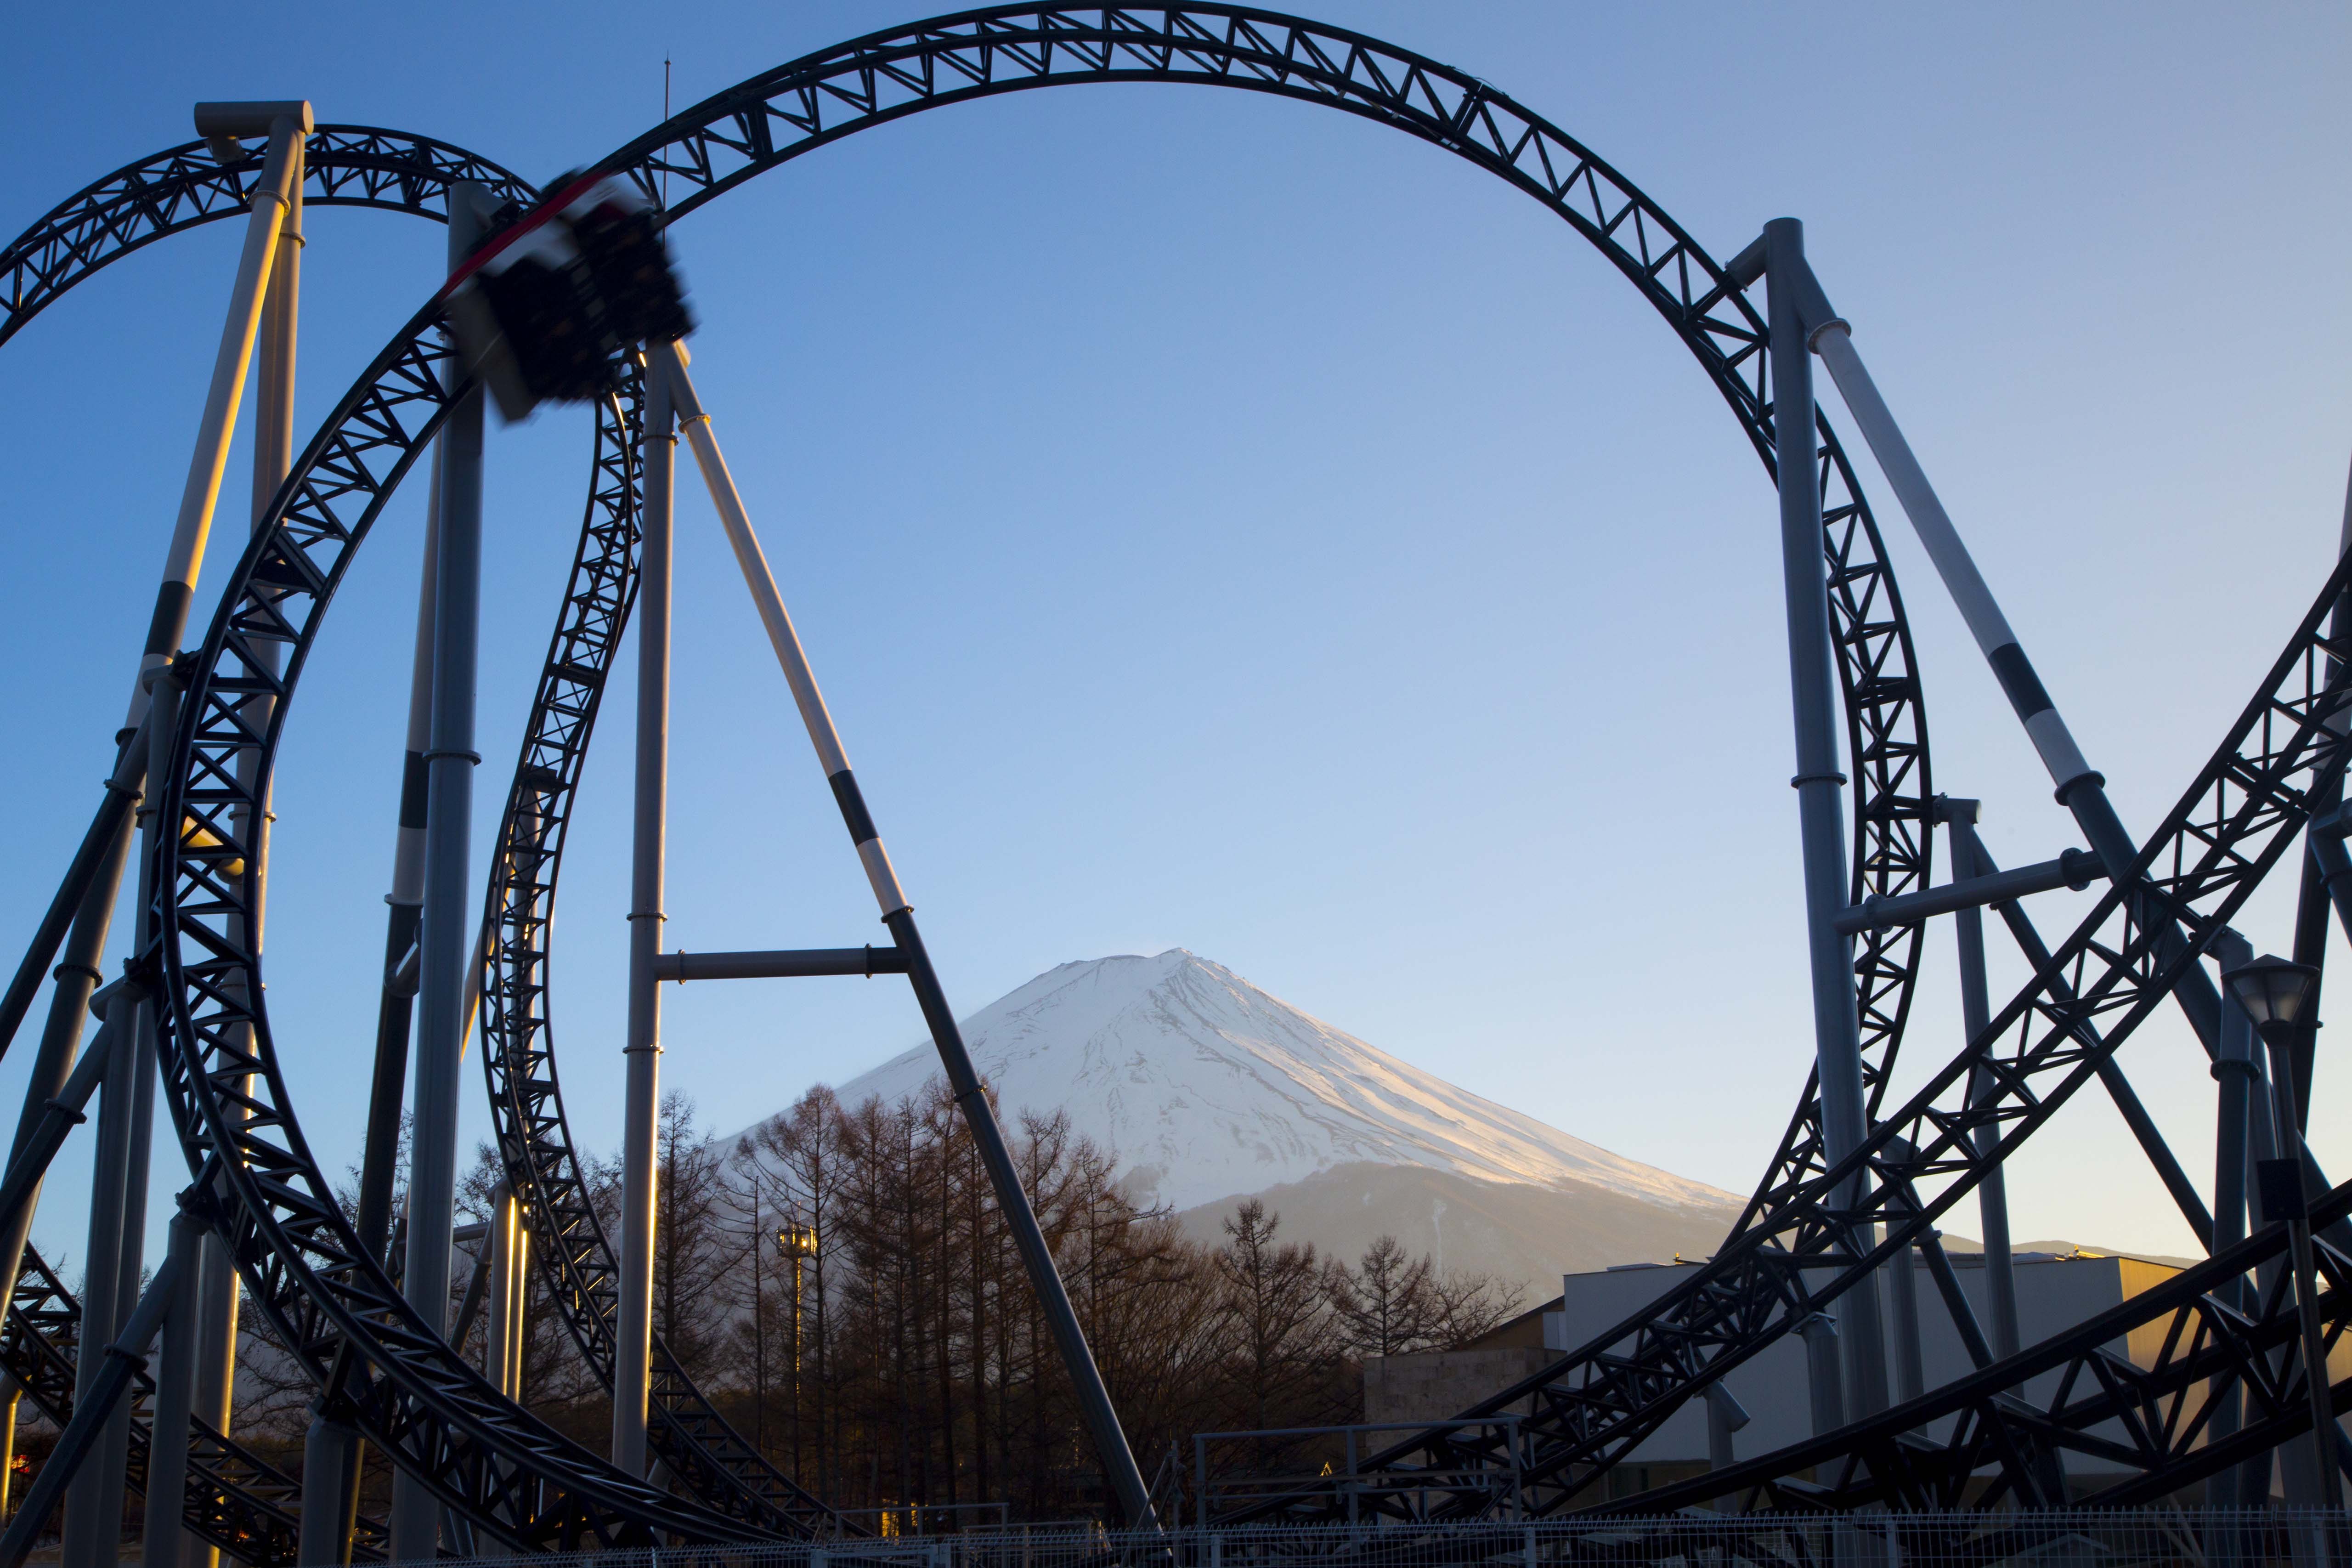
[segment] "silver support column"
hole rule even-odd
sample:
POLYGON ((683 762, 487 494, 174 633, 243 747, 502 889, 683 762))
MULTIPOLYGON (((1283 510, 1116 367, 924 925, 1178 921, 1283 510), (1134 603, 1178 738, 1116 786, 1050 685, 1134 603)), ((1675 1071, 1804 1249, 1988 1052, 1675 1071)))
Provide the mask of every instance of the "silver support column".
MULTIPOLYGON (((162 1331, 162 1351, 156 1367, 144 1512, 142 1568, 184 1568, 194 1543, 184 1530, 190 1423, 195 1399, 195 1338, 198 1321, 196 1274, 184 1263, 175 1273, 176 1287, 167 1307, 162 1331)), ((168 1255, 186 1258, 212 1235, 184 1211, 172 1220, 168 1255)))
MULTIPOLYGON (((2213 1252, 2218 1254, 2246 1238, 2250 1109, 2255 1102, 2261 1074, 2254 1057, 2252 1024, 2241 1007, 2227 1005, 2222 1014, 2220 1054, 2210 1070, 2217 1084, 2216 1166, 2213 1209, 2213 1252)), ((2224 1380, 2210 1422, 2212 1442, 2238 1433, 2242 1424, 2242 1394, 2235 1375, 2224 1380)), ((2223 1496, 2208 1495, 2209 1507, 2259 1507, 2265 1499, 2242 1495, 2253 1482, 2249 1468, 2241 1464, 2215 1478, 2209 1487, 2230 1489, 2223 1496)), ((2254 954, 2250 943, 2234 930, 2225 930, 2210 949, 2224 973, 2252 961, 2254 954)), ((2245 1280, 2225 1289, 2224 1300, 2242 1310, 2247 1307, 2245 1280)))
MULTIPOLYGON (((474 954, 470 848, 479 620, 484 425, 483 393, 452 363, 457 400, 442 430, 442 489, 436 574, 431 746, 426 755, 428 806, 425 900, 420 930, 420 981, 404 1296, 427 1326, 444 1333, 447 1318, 468 959, 474 954)), ((404 1470, 394 1474, 389 1555, 395 1561, 422 1561, 436 1556, 440 1505, 431 1491, 404 1470)), ((450 187, 449 253, 452 269, 467 257, 480 234, 491 204, 487 190, 474 182, 458 182, 450 187)))
POLYGON ((1895 1320, 1895 1399, 1901 1404, 1920 1397, 1925 1391, 1923 1354, 1916 1272, 1918 1266, 1917 1248, 1907 1245, 1899 1250, 1885 1271, 1889 1285, 1890 1305, 1895 1320))
MULTIPOLYGON (((1989 1165, 1978 1187, 1991 1345, 1994 1355, 2001 1360, 2016 1354, 2021 1347, 2011 1232, 2002 1166, 1989 1165)), ((1955 920, 1965 1038, 1971 1043, 1979 1038, 1990 1022, 1981 908, 1972 906, 1956 911, 1955 920)), ((1984 875, 1986 861, 1979 851, 1975 828, 1979 808, 1977 801, 1942 797, 1937 812, 1947 826, 1955 880, 1984 875)), ((1972 1077, 1969 1092, 1972 1103, 1990 1097, 1998 1086, 1981 1070, 1972 1077)), ((1973 1137, 1979 1157, 1989 1156, 1998 1145, 1998 1131, 1984 1127, 1973 1137)))
MULTIPOLYGON (((125 992, 112 999, 101 1037, 113 1037, 106 1063, 92 1173, 79 1344, 101 1346, 110 1343, 138 1297, 143 1241, 145 1188, 155 1073, 152 1004, 125 992), (135 1008, 127 1021, 112 1016, 118 1008, 135 1008)), ((95 1438, 94 1461, 78 1472, 67 1492, 61 1562, 68 1568, 113 1568, 118 1559, 129 1440, 127 1406, 104 1424, 95 1438)), ((179 694, 167 662, 149 677, 148 776, 161 776, 176 721, 179 694)), ((145 884, 168 827, 156 822, 152 805, 143 815, 142 887, 145 884)), ((84 1356, 77 1363, 76 1408, 106 1372, 84 1356)), ((152 908, 140 901, 133 948, 144 952, 153 937, 152 908)))
MULTIPOLYGON (((294 394, 299 331, 304 155, 298 143, 258 338, 250 496, 250 533, 261 531, 277 492, 291 469, 294 452, 294 394)), ((194 1409, 222 1435, 232 1432, 241 1283, 221 1238, 206 1231, 189 1288, 198 1319, 186 1335, 167 1331, 163 1342, 164 1375, 177 1376, 169 1364, 174 1347, 185 1342, 198 1358, 194 1377, 194 1409)), ((266 908, 270 819, 266 795, 256 818, 238 814, 232 825, 251 859, 254 888, 250 942, 261 946, 266 908)), ((269 723, 274 700, 259 696, 247 704, 247 718, 259 730, 269 723)), ((193 1568, 215 1568, 220 1555, 216 1548, 192 1542, 193 1568)), ((257 655, 266 673, 277 674, 281 652, 266 643, 257 655)), ((257 757, 239 757, 239 780, 250 786, 257 757)))
MULTIPOLYGON (((299 178, 299 145, 312 127, 310 108, 307 102, 279 106, 198 105, 197 128, 202 134, 253 134, 266 128, 269 145, 254 194, 248 224, 205 406, 141 666, 141 675, 170 662, 181 645, 218 495, 284 219, 299 178), (247 107, 277 110, 262 127, 241 122, 235 111, 247 107)), ((145 711, 149 693, 142 680, 132 694, 125 727, 135 726, 145 711)))
POLYGON ((1717 1380, 1707 1384, 1702 1392, 1706 1406, 1710 1469, 1718 1471, 1729 1468, 1736 1463, 1734 1436, 1751 1421, 1750 1415, 1721 1381, 1717 1380))
POLYGON ((1067 1373, 1103 1469, 1131 1528, 1158 1527, 1150 1498, 987 1097, 925 948, 891 861, 874 824, 751 522, 717 444, 709 416, 696 396, 679 344, 648 345, 649 374, 667 375, 677 413, 857 854, 940 1057, 945 1076, 966 1121, 1067 1373))
MULTIPOLYGON (((2048 773, 2058 801, 2071 812, 2111 877, 2121 882, 2140 847, 2118 818, 2105 791, 2105 780, 2084 759, 1852 344, 1849 325, 1835 315, 1809 268, 1790 285, 1802 292, 1793 305, 1804 318, 1811 347, 1827 364, 1844 401, 2048 773)), ((2218 1048, 2221 1005, 2217 990, 2203 970, 2192 966, 2174 993, 2209 1055, 2218 1048)))
MULTIPOLYGON (((1783 217, 1765 226, 1772 403, 1791 687, 1807 923, 1824 1162, 1834 1166, 1869 1136, 1851 939, 1835 929, 1849 895, 1836 711, 1834 654, 1828 606, 1812 387, 1797 281, 1805 268, 1801 223, 1783 217)), ((1855 1419, 1875 1415, 1888 1405, 1883 1339, 1874 1288, 1856 1287, 1838 1300, 1847 1412, 1855 1419)), ((1858 1175, 1838 1197, 1842 1205, 1857 1207, 1864 1194, 1858 1175)))
POLYGON ((667 771, 668 747, 674 475, 677 436, 671 377, 656 369, 648 372, 641 570, 637 598, 638 660, 632 889, 626 1016, 621 1246, 613 1414, 612 1463, 634 1478, 646 1475, 658 1145, 660 1028, 659 984, 653 969, 661 950, 665 869, 667 771))
MULTIPOLYGON (((1814 1312, 1801 1321, 1796 1328, 1804 1342, 1807 1360, 1809 1414, 1811 1434, 1817 1436, 1843 1426, 1846 1422, 1839 1344, 1840 1335, 1837 1319, 1826 1313, 1814 1312)), ((1841 1301, 1850 1301, 1856 1292, 1849 1292, 1841 1301)))
MULTIPOLYGON (((125 1148, 131 1132, 130 1083, 137 1063, 137 1026, 102 1028, 99 1038, 109 1053, 101 1085, 87 1232, 79 1344, 101 1347, 113 1342, 121 1250, 122 1184, 127 1165, 125 1148)), ((112 1568, 120 1528, 108 1529, 103 1509, 107 1489, 100 1468, 89 1466, 77 1474, 66 1491, 61 1562, 68 1568, 112 1568)), ((75 1408, 84 1408, 105 1367, 102 1355, 78 1356, 75 1381, 75 1408)), ((133 1011, 140 1005, 127 995, 117 995, 110 1007, 133 1011)))

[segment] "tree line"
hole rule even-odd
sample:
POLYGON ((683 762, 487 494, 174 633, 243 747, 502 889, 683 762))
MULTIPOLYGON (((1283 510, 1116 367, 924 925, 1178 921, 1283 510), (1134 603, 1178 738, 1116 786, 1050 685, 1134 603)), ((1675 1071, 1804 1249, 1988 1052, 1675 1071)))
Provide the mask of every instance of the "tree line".
MULTIPOLYGON (((1052 1340, 961 1115, 943 1091, 848 1106, 824 1086, 730 1143, 707 1138, 690 1100, 669 1095, 662 1107, 654 1306, 656 1332, 740 1432, 818 1497, 902 1529, 919 1508, 926 1530, 967 1523, 1117 1516, 1052 1340)), ((1362 1358, 1449 1347, 1478 1336, 1517 1310, 1520 1291, 1486 1276, 1448 1275, 1386 1237, 1351 1263, 1282 1236, 1280 1216, 1255 1199, 1237 1203, 1214 1242, 1187 1237, 1170 1210, 1141 1205, 1119 1187, 1113 1153, 1073 1132, 1066 1117, 1024 1114, 1007 1131, 1014 1159, 1142 1469, 1189 1487, 1194 1433, 1360 1422, 1362 1358)), ((534 1268, 524 1361, 524 1404, 598 1452, 608 1442, 610 1400, 580 1355, 534 1268)), ((251 1313, 239 1394, 241 1433, 296 1455, 310 1395, 251 1313)), ((487 1145, 460 1186, 467 1216, 486 1219, 502 1171, 487 1145)), ((586 1174, 609 1237, 618 1239, 618 1166, 592 1158, 586 1174)), ((1222 1463, 1255 1467, 1283 1461, 1278 1445, 1221 1450, 1222 1463)), ((478 1363, 487 1325, 476 1321, 460 1347, 478 1363)))

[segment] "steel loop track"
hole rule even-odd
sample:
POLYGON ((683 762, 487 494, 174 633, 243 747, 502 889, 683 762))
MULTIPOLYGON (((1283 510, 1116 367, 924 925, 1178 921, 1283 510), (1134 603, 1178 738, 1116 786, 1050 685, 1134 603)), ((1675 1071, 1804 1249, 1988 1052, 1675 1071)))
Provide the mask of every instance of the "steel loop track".
MULTIPOLYGON (((508 1405, 416 1321, 349 1231, 289 1110, 266 1011, 256 953, 235 934, 251 897, 232 819, 265 791, 284 714, 329 599, 386 497, 440 422, 446 358, 422 314, 378 360, 306 453, 238 569, 197 660, 163 809, 191 827, 176 858, 151 889, 165 934, 161 957, 173 1000, 167 1089, 194 1169, 218 1149, 237 1194, 231 1247, 259 1305, 322 1381, 342 1369, 331 1396, 357 1426, 493 1535, 520 1546, 641 1539, 650 1531, 694 1540, 742 1534, 742 1523, 662 1500, 508 1405), (272 696, 268 726, 257 733, 239 715, 250 698, 272 696), (250 651, 267 643, 289 656, 276 678, 250 651), (233 1086, 251 1072, 256 1091, 239 1103, 233 1086)), ((753 85, 781 100, 773 122, 802 128, 801 142, 778 150, 765 98, 674 121, 625 163, 649 185, 664 166, 716 171, 730 126, 751 127, 751 159, 702 183, 681 212, 755 172, 854 129, 939 103, 1064 81, 1160 79, 1238 86, 1330 104, 1408 130, 1483 164, 1548 202, 1633 279, 1698 355, 1769 461, 1761 321, 1681 230, 1589 153, 1470 79, 1369 40, 1261 14, 1208 8, 1160 13, 1151 26, 1123 13, 990 12, 818 57, 753 85), (827 125, 820 104, 853 106, 827 125)), ((1908 640, 1874 525, 1824 426, 1829 553, 1857 773, 1857 892, 1900 892, 1926 879, 1924 743, 1908 640)), ((1874 1068, 1883 1068, 1907 1006, 1917 931, 1898 930, 1872 946, 1861 983, 1874 1068)), ((1817 1165, 1798 1139, 1782 1163, 1817 1165)))
MULTIPOLYGON (((219 162, 203 142, 191 142, 143 159, 104 177, 47 214, 0 254, 7 309, 0 322, 0 342, 106 264, 160 238, 215 220, 245 216, 263 163, 258 150, 219 162)), ((489 161, 437 141, 371 127, 323 125, 306 141, 305 202, 410 212, 446 222, 447 188, 454 180, 478 180, 500 199, 530 200, 533 187, 489 161)), ((662 1345, 656 1344, 656 1444, 658 1454, 692 1493, 716 1497, 732 1510, 783 1533, 806 1534, 831 1514, 773 1468, 720 1416, 662 1345)), ((612 409, 600 410, 588 507, 560 640, 583 658, 595 640, 593 612, 603 582, 621 596, 609 634, 617 637, 635 579, 634 443, 618 436, 612 409), (572 614, 591 609, 591 622, 573 625, 572 614)), ((591 1310, 565 1313, 591 1363, 609 1387, 612 1363, 609 1325, 591 1310)), ((562 704, 537 703, 515 789, 525 790, 533 755, 545 755, 544 723, 562 704)), ((37 1300, 47 1301, 47 1265, 30 1248, 19 1280, 37 1300)), ((535 1163, 534 1170, 577 1173, 551 1085, 562 1153, 535 1163)), ((580 668, 559 651, 549 660, 549 682, 580 668)), ((237 1553, 246 1562, 269 1562, 248 1544, 237 1553)), ((506 881, 494 872, 492 902, 499 905, 506 881)), ((257 1475, 268 1470, 265 1462, 247 1455, 257 1475)))
MULTIPOLYGON (((761 172, 849 133, 931 107, 1019 89, 1106 80, 1154 80, 1240 87, 1328 104, 1405 130, 1503 176, 1561 215, 1643 289, 1714 378, 1770 471, 1772 456, 1763 321, 1680 226, 1580 144, 1471 78, 1370 39, 1265 12, 1198 6, 1167 12, 988 10, 873 36, 771 71, 691 108, 599 165, 629 170, 651 195, 666 174, 688 188, 672 221, 761 172)), ((629 608, 635 559, 618 542, 597 571, 583 556, 541 681, 499 837, 488 917, 496 934, 484 973, 485 1063, 507 1175, 531 1215, 537 1255, 555 1276, 570 1327, 594 1366, 610 1369, 618 1269, 586 1190, 562 1110, 547 1005, 548 946, 562 841, 606 670, 629 608)), ((1828 576, 1854 780, 1853 898, 1917 889, 1929 880, 1928 764, 1925 723, 1907 626, 1875 526, 1832 430, 1819 422, 1828 576)), ((1857 952, 1857 988, 1870 1105, 1876 1110, 1907 1013, 1919 952, 1917 926, 1870 932, 1857 952)), ((1809 1086, 1748 1218, 1772 1190, 1821 1171, 1817 1096, 1809 1086)), ((666 1354, 656 1356, 656 1399, 683 1375, 666 1354)))
MULTIPOLYGON (((158 240, 217 219, 245 216, 264 160, 259 143, 226 163, 215 159, 203 142, 191 142, 126 165, 65 200, 0 252, 0 342, 4 342, 62 294, 110 263, 158 240)), ((465 150, 425 137, 372 127, 320 124, 305 141, 305 205, 362 206, 409 213, 446 222, 447 187, 457 180, 479 181, 500 200, 531 200, 534 187, 504 168, 465 150)))
MULTIPOLYGON (((145 246, 212 222, 246 216, 264 162, 258 145, 224 162, 198 141, 170 148, 111 173, 58 205, 0 251, 0 343, 105 266, 145 246)), ((494 162, 434 139, 373 127, 326 124, 306 138, 303 201, 313 205, 376 207, 446 222, 447 186, 456 180, 478 181, 502 199, 530 200, 534 187, 494 162)), ((231 1437, 215 1431, 199 1418, 194 1422, 184 1522, 198 1537, 257 1568, 294 1563, 299 1485, 231 1437)), ((69 1418, 79 1321, 78 1305, 35 1247, 28 1243, 13 1289, 5 1329, 0 1329, 0 1362, 45 1417, 60 1427, 69 1418)), ((143 1394, 132 1421, 132 1488, 143 1496, 149 1432, 143 1394)), ((373 1561, 383 1554, 381 1522, 362 1518, 355 1521, 354 1554, 373 1561)))
MULTIPOLYGON (((312 445, 239 568, 197 660, 163 809, 188 826, 175 860, 149 889, 166 933, 160 956, 172 995, 169 1098, 193 1163, 221 1151, 239 1203, 228 1221, 236 1258, 259 1302, 321 1377, 342 1361, 342 1410, 475 1521, 516 1544, 736 1536, 740 1524, 666 1501, 506 1405, 416 1322, 343 1225, 289 1109, 258 987, 258 957, 236 938, 252 893, 232 818, 259 805, 286 709, 329 599, 385 498, 442 418, 446 359, 421 314, 379 360, 312 445), (238 717, 253 696, 275 697, 268 729, 254 732, 238 717), (291 655, 278 678, 251 651, 265 643, 291 655), (231 1085, 257 1072, 251 1099, 236 1101, 231 1085)), ((1688 1325, 1673 1315, 1704 1297, 1726 1329, 1696 1355, 1643 1359, 1622 1388, 1547 1378, 1513 1393, 1588 1417, 1568 1444, 1648 1425, 1723 1365, 1767 1342, 1806 1287, 1783 1260, 1799 1255, 1848 1262, 1836 1289, 1862 1277, 2032 1131, 2093 1069, 2098 1052, 2075 1043, 2088 1019, 2103 1017, 2112 1050, 2274 861, 2343 762, 2315 612, 2199 784, 2143 856, 2137 889, 2116 888, 1984 1037, 1836 1171, 1824 1171, 1802 1114, 1726 1267, 1629 1330, 1664 1342, 1688 1325), (2153 900, 2188 925, 2189 950, 2167 960, 2134 912, 2153 900), (2005 1093, 1973 1106, 1950 1103, 1954 1084, 1989 1060, 2005 1093), (1832 1192, 1864 1165, 1874 1179, 1862 1210, 1832 1209, 1832 1192), (1972 1135, 1988 1125, 2000 1134, 1994 1154, 1980 1160, 1972 1135)), ((1154 12, 991 10, 866 39, 769 74, 678 118, 603 166, 628 168, 649 186, 665 169, 698 186, 677 212, 825 140, 935 104, 1057 82, 1139 79, 1213 82, 1324 102, 1402 128, 1486 166, 1553 205, 1648 293, 1707 368, 1769 463, 1762 323, 1686 237, 1597 160, 1481 84, 1372 41, 1260 12, 1198 7, 1154 12)), ((1857 776, 1857 893, 1901 891, 1927 879, 1925 744, 1906 634, 1874 529, 1825 425, 1822 449, 1832 583, 1857 776)), ((1909 997, 1916 929, 1874 948, 1860 976, 1879 1090, 1909 997)), ((1581 1455, 1548 1454, 1560 1478, 1610 1458, 1607 1442, 1581 1455)), ((583 744, 593 703, 574 713, 583 744)))

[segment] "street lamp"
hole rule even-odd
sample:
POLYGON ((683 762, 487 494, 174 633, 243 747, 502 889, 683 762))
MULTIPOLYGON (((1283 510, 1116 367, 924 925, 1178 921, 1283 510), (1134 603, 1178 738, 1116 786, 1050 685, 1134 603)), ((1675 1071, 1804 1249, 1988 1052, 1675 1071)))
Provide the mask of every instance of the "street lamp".
POLYGON ((2265 1222, 2286 1221, 2296 1282, 2297 1309, 2312 1414, 2315 1479, 2320 1499, 2337 1496, 2335 1427, 2327 1367, 2316 1301, 2316 1273, 2304 1170, 2302 1130, 2298 1122, 2293 1047, 2310 1015, 2321 976, 2317 968, 2267 954, 2223 973, 2224 984, 2257 1028, 2270 1058, 2277 1159, 2263 1162, 2256 1173, 2265 1222))
POLYGON ((792 1367, 792 1419, 794 1475, 799 1476, 801 1466, 802 1300, 803 1269, 806 1260, 817 1255, 818 1238, 814 1229, 793 1223, 774 1233, 780 1257, 792 1263, 791 1363, 792 1367))

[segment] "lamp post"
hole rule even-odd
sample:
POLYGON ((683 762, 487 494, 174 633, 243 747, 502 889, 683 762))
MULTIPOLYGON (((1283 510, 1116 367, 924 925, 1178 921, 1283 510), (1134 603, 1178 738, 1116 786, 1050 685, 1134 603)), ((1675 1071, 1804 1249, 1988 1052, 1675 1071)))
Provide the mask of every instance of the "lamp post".
POLYGON ((799 1477, 801 1465, 802 1296, 804 1261, 817 1253, 817 1238, 814 1230, 793 1223, 775 1233, 779 1255, 792 1264, 791 1355, 792 1422, 794 1476, 799 1477))
POLYGON ((2340 1487, 2330 1484, 2336 1473, 2331 1392, 2316 1299, 2316 1268, 2308 1215, 2308 1196, 2303 1171, 2303 1141, 2297 1120, 2293 1047, 2303 1026, 2320 979, 2317 968, 2267 954, 2224 973, 2223 981, 2263 1037, 2270 1059, 2277 1158, 2262 1163, 2257 1173, 2265 1221, 2284 1218, 2288 1224, 2303 1350, 2312 1415, 2316 1502, 2340 1493, 2340 1487))

